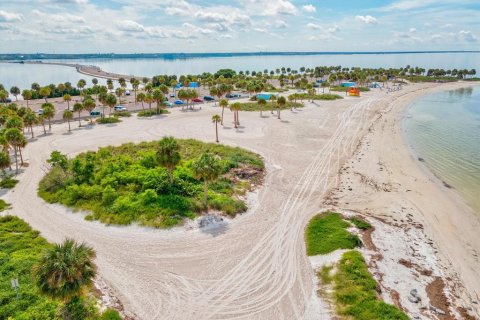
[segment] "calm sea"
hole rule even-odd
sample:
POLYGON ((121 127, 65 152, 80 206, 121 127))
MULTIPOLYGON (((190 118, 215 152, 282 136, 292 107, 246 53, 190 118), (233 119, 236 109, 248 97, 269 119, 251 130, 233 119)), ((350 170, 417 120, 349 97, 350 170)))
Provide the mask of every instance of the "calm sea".
POLYGON ((409 115, 405 121, 406 136, 418 157, 423 158, 426 164, 436 176, 457 190, 480 215, 480 85, 475 87, 435 93, 423 97, 415 101, 410 107, 408 113, 409 115))
MULTIPOLYGON (((383 67, 387 68, 391 67, 420 66, 426 68, 440 68, 449 69, 458 68, 477 69, 480 73, 480 52, 461 52, 459 53, 419 53, 397 54, 331 54, 309 55, 273 56, 215 57, 206 57, 186 59, 99 59, 77 60, 65 60, 63 62, 96 65, 107 71, 129 75, 144 76, 150 77, 161 74, 200 74, 204 72, 214 72, 222 68, 229 68, 239 71, 261 71, 265 69, 272 70, 283 67, 295 69, 302 67, 329 66, 360 67, 383 67)), ((0 63, 0 81, 7 89, 14 85, 24 88, 29 88, 32 82, 37 82, 43 85, 68 81, 74 84, 82 77, 90 83, 91 77, 77 74, 74 68, 55 66, 29 65, 0 63)))

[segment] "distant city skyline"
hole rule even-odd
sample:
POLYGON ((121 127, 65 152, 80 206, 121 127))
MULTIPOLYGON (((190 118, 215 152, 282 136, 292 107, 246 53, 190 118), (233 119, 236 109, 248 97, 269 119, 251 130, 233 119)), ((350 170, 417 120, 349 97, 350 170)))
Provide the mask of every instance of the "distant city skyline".
POLYGON ((417 51, 442 50, 478 50, 480 33, 480 3, 471 0, 377 1, 346 2, 269 0, 215 0, 209 1, 191 0, 165 1, 147 0, 128 1, 124 0, 19 0, 0 4, 0 53, 110 53, 215 52, 308 51, 417 51))

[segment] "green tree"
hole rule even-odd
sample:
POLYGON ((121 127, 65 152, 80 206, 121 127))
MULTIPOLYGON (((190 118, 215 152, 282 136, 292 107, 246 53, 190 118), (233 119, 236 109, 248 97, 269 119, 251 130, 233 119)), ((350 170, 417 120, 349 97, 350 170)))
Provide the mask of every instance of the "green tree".
POLYGON ((71 131, 70 122, 73 118, 73 112, 67 109, 66 111, 65 109, 62 115, 63 120, 68 122, 68 129, 69 133, 71 131))
POLYGON ((225 107, 228 107, 228 100, 226 99, 221 99, 219 103, 219 105, 220 105, 222 109, 221 118, 221 124, 223 127, 224 111, 225 107))
POLYGON ((280 118, 280 113, 281 109, 285 107, 286 103, 286 101, 285 97, 281 96, 277 99, 277 116, 279 120, 280 118))
POLYGON ((0 151, 0 168, 3 174, 4 177, 6 174, 5 170, 11 166, 11 164, 10 157, 8 153, 4 151, 0 151))
POLYGON ((12 115, 7 118, 4 125, 6 129, 15 128, 22 130, 24 125, 23 120, 22 118, 16 115, 12 115))
POLYGON ((23 119, 25 126, 29 127, 31 133, 31 137, 32 139, 34 138, 33 125, 37 124, 38 122, 38 118, 36 114, 30 109, 29 108, 23 117, 23 119))
POLYGON ((69 104, 72 99, 72 98, 69 94, 65 94, 63 97, 63 101, 66 102, 67 102, 67 110, 70 110, 70 108, 69 104))
POLYGON ((33 99, 32 98, 32 91, 30 90, 23 90, 22 92, 22 96, 24 100, 25 100, 27 104, 27 109, 28 107, 29 100, 33 99))
POLYGON ((92 119, 91 112, 95 109, 96 105, 95 101, 92 99, 86 99, 83 103, 83 109, 84 109, 88 112, 90 119, 90 124, 94 123, 92 121, 92 119))
POLYGON ((262 114, 263 108, 267 105, 267 101, 265 99, 261 98, 259 99, 258 99, 257 103, 260 109, 260 115, 262 118, 262 114))
POLYGON ((7 142, 14 150, 15 162, 16 168, 16 172, 18 175, 18 154, 19 148, 23 145, 24 141, 24 137, 21 131, 17 128, 10 128, 5 131, 5 137, 7 142))
POLYGON ((208 211, 208 202, 207 204, 208 196, 208 183, 213 181, 218 178, 221 172, 221 166, 220 162, 219 157, 211 153, 204 153, 192 163, 192 169, 195 176, 197 180, 203 180, 204 184, 204 190, 203 203, 206 210, 208 211))
POLYGON ((142 104, 142 110, 145 110, 144 106, 145 98, 146 97, 145 93, 141 92, 137 95, 136 102, 141 102, 142 104))
POLYGON ((217 144, 219 142, 218 133, 218 123, 221 122, 221 117, 219 115, 215 115, 213 116, 212 117, 212 121, 215 125, 216 139, 217 144))
POLYGON ((117 100, 115 96, 112 94, 108 94, 105 101, 106 105, 110 108, 109 114, 109 118, 111 115, 111 111, 115 106, 117 104, 117 100))
POLYGON ((42 104, 43 114, 44 118, 48 119, 49 131, 51 131, 51 121, 54 117, 56 112, 53 104, 47 102, 42 104))
POLYGON ((48 102, 47 98, 50 96, 51 92, 51 91, 50 87, 41 87, 39 91, 39 95, 44 98, 46 103, 48 102))
POLYGON ((240 125, 239 121, 239 117, 238 113, 241 109, 241 104, 237 102, 230 105, 230 109, 234 114, 234 127, 237 128, 238 128, 238 125, 240 125))
POLYGON ((160 107, 163 102, 164 105, 165 97, 162 91, 158 88, 156 89, 154 89, 152 93, 153 98, 156 103, 156 113, 159 114, 160 114, 160 107))
POLYGON ((69 302, 74 298, 81 296, 84 291, 92 286, 94 278, 96 274, 96 267, 94 263, 95 253, 93 249, 84 243, 79 244, 71 239, 67 239, 61 244, 57 244, 44 252, 39 262, 34 268, 37 285, 40 291, 47 296, 69 302))
POLYGON ((79 127, 81 127, 81 112, 83 111, 84 107, 82 103, 75 103, 73 106, 73 112, 77 112, 78 113, 78 117, 79 127))
POLYGON ((10 90, 10 93, 14 96, 17 101, 18 101, 18 96, 20 93, 20 89, 16 86, 12 86, 10 90))
POLYGON ((179 153, 180 147, 178 143, 174 137, 165 137, 160 140, 159 144, 159 148, 156 154, 158 163, 167 169, 169 176, 171 182, 173 182, 173 171, 180 161, 181 158, 179 153))

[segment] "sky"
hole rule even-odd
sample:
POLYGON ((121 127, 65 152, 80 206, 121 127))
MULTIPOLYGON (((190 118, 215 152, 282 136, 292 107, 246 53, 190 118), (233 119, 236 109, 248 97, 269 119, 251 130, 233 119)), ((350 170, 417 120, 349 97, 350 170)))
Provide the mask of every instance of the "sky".
POLYGON ((0 53, 129 53, 182 52, 246 52, 269 51, 409 51, 432 50, 480 50, 480 0, 356 0, 319 0, 313 1, 293 0, 62 0, 0 0, 0 53))

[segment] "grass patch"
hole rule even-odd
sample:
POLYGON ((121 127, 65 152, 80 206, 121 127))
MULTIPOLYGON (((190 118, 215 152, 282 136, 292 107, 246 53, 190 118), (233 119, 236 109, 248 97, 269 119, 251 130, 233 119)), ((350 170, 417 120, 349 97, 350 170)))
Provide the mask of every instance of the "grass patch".
POLYGON ((15 179, 11 176, 5 176, 0 182, 0 188, 10 189, 14 188, 19 181, 15 179))
POLYGON ((372 225, 365 220, 358 217, 352 217, 348 219, 348 220, 355 225, 355 227, 361 230, 367 230, 372 228, 372 225))
POLYGON ((2 199, 0 199, 0 212, 4 211, 5 210, 10 208, 11 206, 11 205, 7 203, 2 199))
MULTIPOLYGON (((249 112, 254 111, 258 111, 263 110, 261 111, 270 110, 277 110, 277 104, 278 103, 274 102, 267 101, 267 105, 263 108, 260 108, 257 102, 250 102, 240 103, 242 112, 243 111, 245 111, 249 112)), ((281 110, 284 110, 292 108, 301 108, 305 105, 301 104, 303 103, 287 102, 284 107, 281 108, 281 110)))
POLYGON ((332 100, 343 99, 343 97, 339 95, 335 94, 320 94, 310 95, 306 93, 297 93, 292 95, 296 96, 297 100, 332 100))
POLYGON ((338 314, 352 320, 409 320, 408 316, 394 306, 386 303, 380 300, 377 295, 377 283, 370 273, 363 257, 361 253, 357 251, 350 251, 343 254, 338 266, 338 272, 333 276, 334 284, 334 295, 338 314))
POLYGON ((31 229, 29 225, 17 217, 10 216, 0 217, 0 319, 61 319, 58 315, 61 307, 60 303, 52 300, 41 295, 38 290, 34 281, 32 270, 32 266, 38 261, 43 250, 51 246, 40 236, 38 232, 31 229), (14 289, 10 286, 10 280, 17 277, 20 285, 19 292, 19 298, 17 301, 14 289))
MULTIPOLYGON (((158 115, 158 114, 156 110, 141 110, 143 111, 139 111, 137 114, 138 117, 150 117, 158 115)), ((168 114, 169 112, 169 111, 164 109, 160 109, 160 114, 168 114)))
POLYGON ((208 206, 231 216, 246 211, 247 207, 241 196, 250 189, 252 183, 258 184, 263 176, 264 165, 261 156, 243 149, 192 140, 177 140, 180 150, 181 161, 173 172, 173 181, 170 181, 167 169, 158 165, 156 155, 160 142, 129 143, 116 147, 101 148, 96 152, 87 152, 52 168, 41 181, 39 187, 39 196, 51 203, 60 203, 73 208, 91 212, 87 219, 97 220, 109 224, 129 224, 135 222, 148 226, 163 228, 176 225, 186 218, 193 218, 202 210, 203 182, 195 179, 192 168, 192 161, 205 152, 214 153, 221 158, 221 174, 219 178, 208 185, 208 206))
POLYGON ((333 268, 333 266, 324 265, 317 273, 317 275, 321 281, 321 282, 323 285, 327 285, 331 283, 333 279, 333 277, 331 274, 331 272, 333 268))
POLYGON ((107 117, 99 118, 95 121, 99 124, 109 124, 118 123, 122 121, 118 118, 119 117, 114 116, 112 117, 107 117))
POLYGON ((116 111, 114 114, 115 117, 131 117, 131 112, 127 111, 116 111))
MULTIPOLYGON (((333 86, 329 88, 331 90, 329 91, 341 92, 345 92, 350 88, 348 87, 337 86, 333 86)), ((366 92, 370 91, 370 88, 366 87, 355 87, 361 92, 366 92)))
POLYGON ((306 237, 307 255, 311 256, 321 254, 327 254, 339 249, 352 249, 361 246, 362 243, 359 237, 350 233, 346 229, 351 226, 347 221, 343 220, 340 214, 332 212, 327 212, 316 216, 308 223, 306 230, 306 237))

